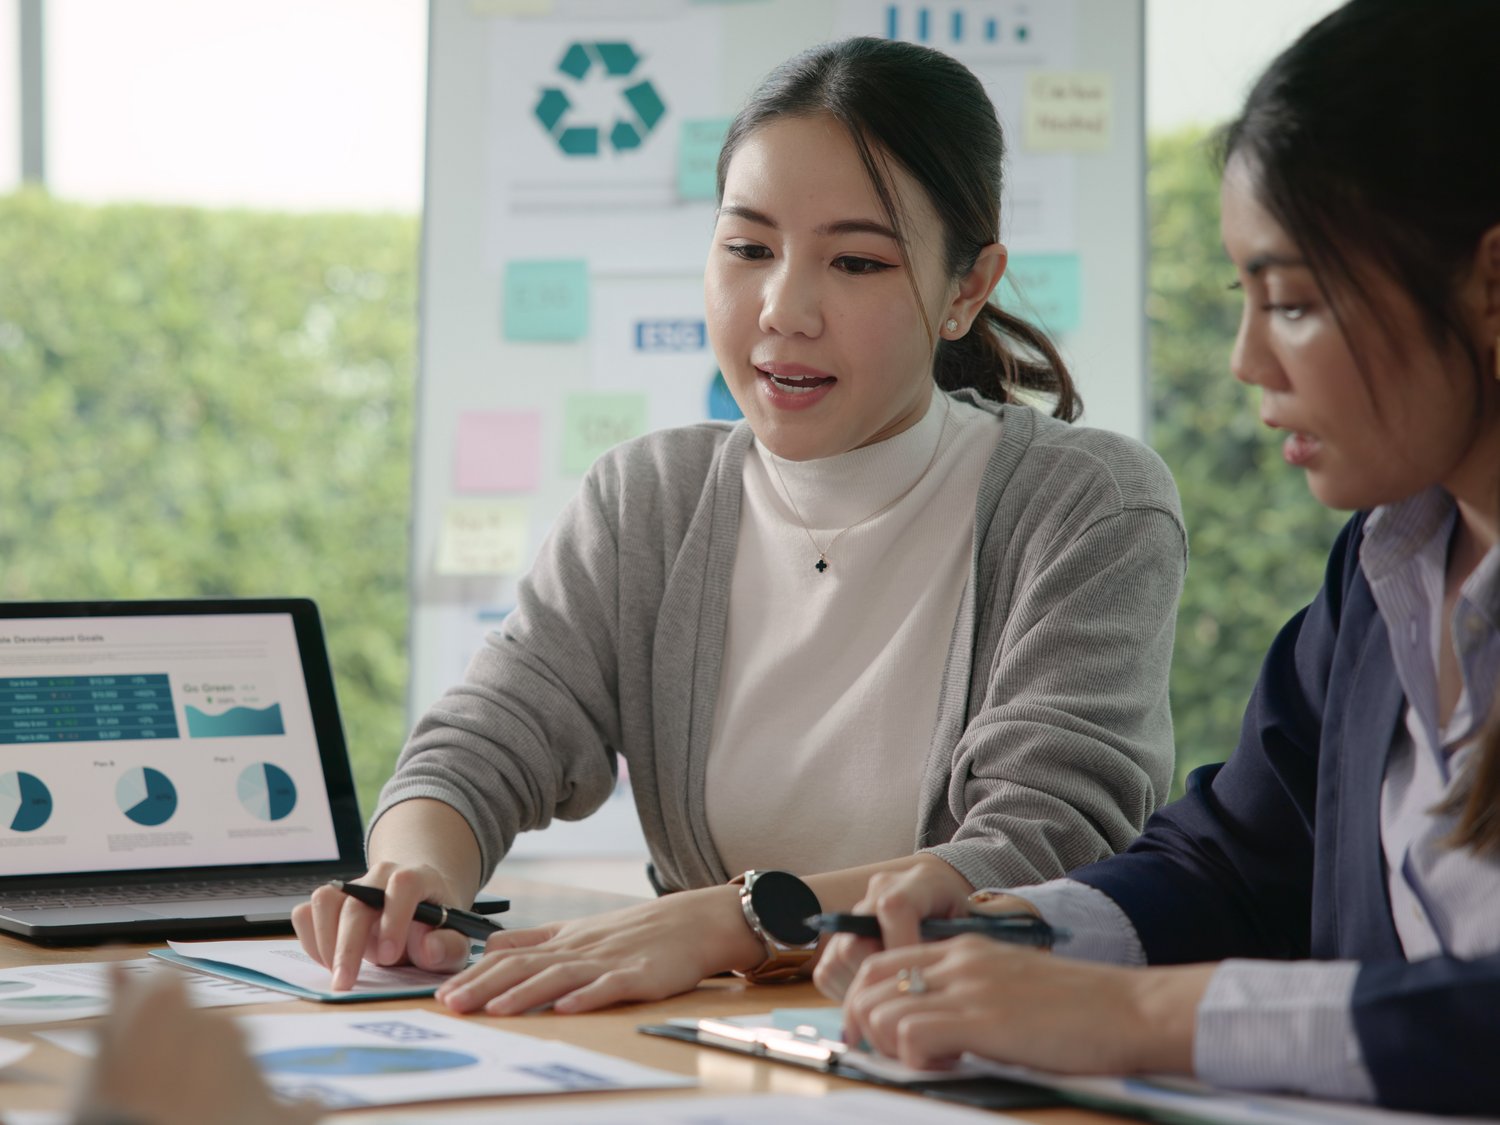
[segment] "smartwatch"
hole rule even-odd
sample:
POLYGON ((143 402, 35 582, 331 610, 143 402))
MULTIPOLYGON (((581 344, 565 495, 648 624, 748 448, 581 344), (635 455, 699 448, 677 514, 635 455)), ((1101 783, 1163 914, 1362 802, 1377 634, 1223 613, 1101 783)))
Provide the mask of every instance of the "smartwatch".
POLYGON ((805 924, 805 919, 821 912, 821 906, 815 893, 803 880, 788 872, 776 870, 751 870, 731 881, 740 885, 740 905, 747 924, 765 946, 766 958, 753 968, 736 974, 753 983, 783 982, 803 978, 818 950, 820 933, 805 924))

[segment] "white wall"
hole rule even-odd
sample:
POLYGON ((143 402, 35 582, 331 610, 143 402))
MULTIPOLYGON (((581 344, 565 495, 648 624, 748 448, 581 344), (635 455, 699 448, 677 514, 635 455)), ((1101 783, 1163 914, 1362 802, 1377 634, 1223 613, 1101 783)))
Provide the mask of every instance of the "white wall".
MULTIPOLYGON (((259 0, 251 5, 195 0, 46 0, 49 106, 48 173, 55 193, 85 200, 137 199, 292 209, 421 210, 426 6, 425 0, 259 0)), ((1303 29, 1337 5, 1335 0, 1147 0, 1147 125, 1152 132, 1221 122, 1233 114, 1255 74, 1303 29)), ((18 0, 0 0, 0 191, 10 190, 19 180, 18 0)))
POLYGON ((56 195, 81 200, 131 199, 298 210, 420 210, 427 5, 420 0, 263 0, 234 4, 188 0, 47 0, 48 180, 56 195))
POLYGON ((1147 0, 1147 126, 1149 134, 1193 125, 1213 126, 1234 117, 1258 72, 1306 28, 1339 5, 1339 0, 1147 0))
POLYGON ((0 0, 0 192, 8 192, 18 184, 20 172, 20 147, 19 92, 20 79, 19 56, 18 0, 0 0))

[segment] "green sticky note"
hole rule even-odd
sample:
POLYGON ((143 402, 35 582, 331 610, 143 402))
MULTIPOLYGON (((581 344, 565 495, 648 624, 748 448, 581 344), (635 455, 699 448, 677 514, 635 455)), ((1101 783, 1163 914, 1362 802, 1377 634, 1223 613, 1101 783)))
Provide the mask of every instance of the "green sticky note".
POLYGON ((679 197, 685 200, 711 200, 716 198, 717 185, 716 178, 718 156, 732 119, 727 117, 706 119, 686 120, 681 123, 679 142, 677 180, 679 197))
POLYGON ((599 455, 615 445, 641 435, 647 431, 648 398, 646 394, 591 392, 571 394, 565 397, 563 422, 562 467, 565 473, 580 474, 585 473, 599 455))
POLYGON ((1065 334, 1076 330, 1081 321, 1081 268, 1079 255, 1070 253, 1011 254, 1006 272, 996 290, 1000 306, 1057 334, 1065 334))
POLYGON ((503 288, 503 330, 505 339, 517 342, 553 341, 575 341, 586 337, 588 329, 589 285, 587 263, 583 260, 558 260, 554 261, 511 261, 505 268, 503 288))

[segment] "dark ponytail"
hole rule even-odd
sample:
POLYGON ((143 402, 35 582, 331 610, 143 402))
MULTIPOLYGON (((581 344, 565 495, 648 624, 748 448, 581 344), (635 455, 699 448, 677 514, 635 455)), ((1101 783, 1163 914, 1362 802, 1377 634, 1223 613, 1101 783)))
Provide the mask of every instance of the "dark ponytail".
POLYGON ((968 387, 1002 402, 1016 401, 1018 391, 1053 398, 1052 415, 1071 422, 1082 412, 1082 402, 1060 355, 1044 330, 1002 309, 992 302, 985 304, 970 331, 958 340, 942 340, 938 345, 935 366, 935 381, 944 391, 968 387))
MULTIPOLYGON (((814 47, 781 65, 767 77, 732 123, 718 159, 718 194, 721 198, 729 163, 740 144, 761 126, 780 118, 826 114, 841 123, 851 137, 888 219, 906 253, 910 245, 883 164, 888 156, 920 183, 944 227, 946 271, 954 279, 970 272, 982 248, 998 241, 1004 141, 994 108, 980 81, 962 64, 939 51, 902 41, 854 38, 814 47)), ((1065 363, 1044 331, 995 305, 993 296, 963 339, 936 342, 935 381, 944 390, 968 388, 1005 403, 1032 396, 1052 399, 1052 415, 1072 422, 1082 411, 1082 401, 1065 363)))

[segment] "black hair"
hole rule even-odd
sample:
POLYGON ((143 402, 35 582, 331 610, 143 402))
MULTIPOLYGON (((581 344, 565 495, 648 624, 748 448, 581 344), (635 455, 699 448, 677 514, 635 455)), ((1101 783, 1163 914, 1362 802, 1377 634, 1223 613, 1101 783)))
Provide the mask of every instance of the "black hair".
MULTIPOLYGON (((921 185, 943 225, 945 265, 950 277, 957 278, 971 270, 982 248, 998 241, 1004 141, 993 105, 977 78, 957 60, 930 48, 895 40, 851 38, 814 47, 781 64, 765 79, 733 121, 719 155, 716 184, 721 202, 729 163, 740 144, 760 127, 779 118, 828 115, 847 129, 904 253, 910 247, 884 164, 892 159, 921 185)), ((943 390, 971 387, 1002 402, 1014 401, 1016 390, 1041 392, 1054 398, 1053 415, 1071 421, 1082 411, 1082 401, 1063 360, 1044 331, 998 306, 991 299, 964 338, 937 341, 933 376, 943 390)))
POLYGON ((1500 222, 1500 113, 1496 113, 1494 52, 1500 40, 1500 4, 1495 0, 1353 0, 1313 26, 1271 64, 1253 87, 1241 115, 1224 129, 1219 140, 1221 164, 1237 157, 1245 162, 1260 202, 1299 247, 1337 314, 1342 302, 1369 303, 1360 285, 1360 266, 1372 267, 1390 277, 1413 303, 1434 346, 1460 345, 1479 377, 1484 364, 1454 299, 1458 282, 1471 266, 1483 233, 1500 222))
MULTIPOLYGON (((1361 277, 1371 268, 1391 278, 1414 306, 1434 349, 1458 348, 1467 359, 1477 402, 1484 402, 1488 364, 1456 298, 1487 232, 1500 225, 1500 119, 1494 91, 1496 45, 1500 43, 1500 0, 1353 0, 1316 24, 1272 63, 1250 92, 1244 110, 1220 137, 1220 160, 1243 159, 1259 201, 1298 246, 1341 322, 1345 302, 1365 306, 1389 332, 1389 322, 1361 288, 1361 277)), ((1450 844, 1500 854, 1500 718, 1491 716, 1465 783, 1439 809, 1459 816, 1450 844)), ((1471 443, 1484 433, 1484 412, 1474 411, 1471 443)), ((1358 360, 1363 342, 1350 337, 1350 346, 1358 360)), ((1403 341, 1388 339, 1399 356, 1403 341)))

